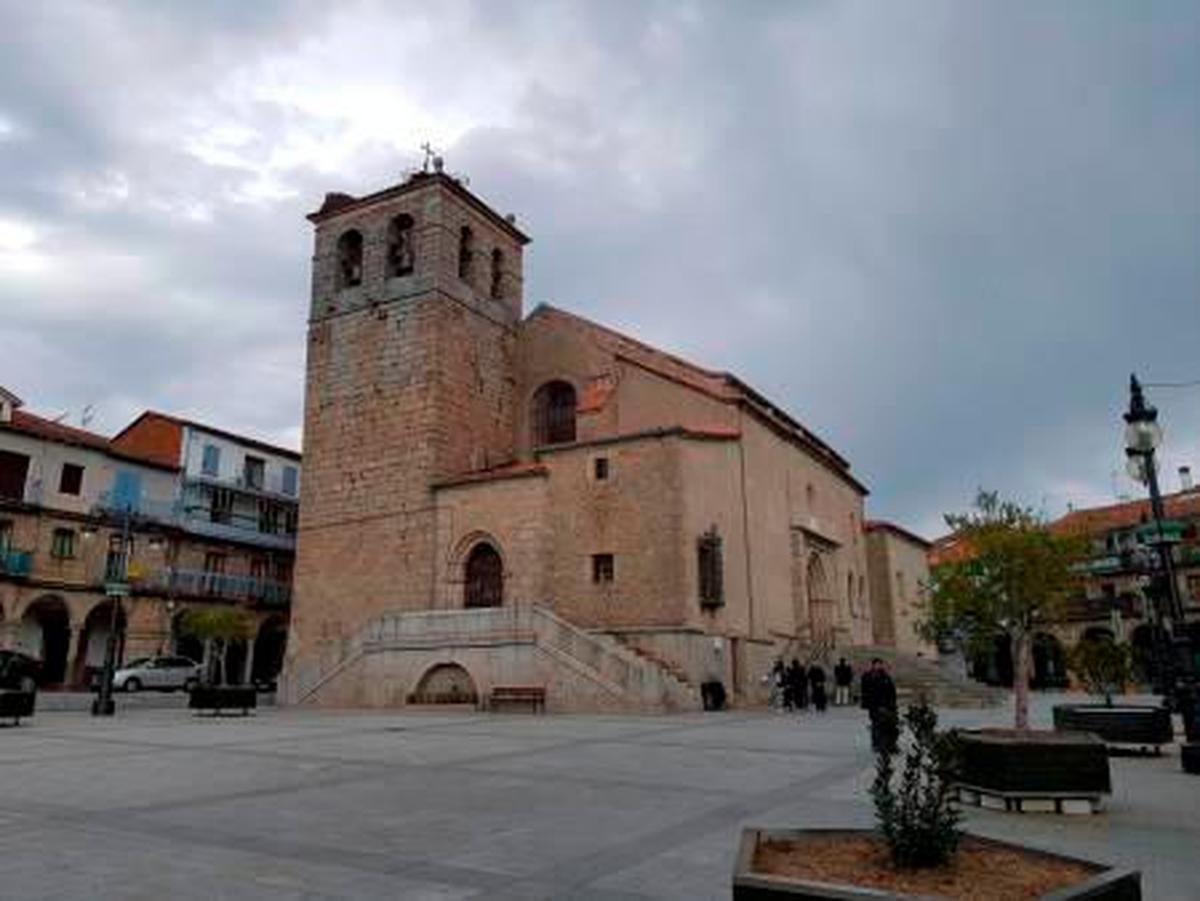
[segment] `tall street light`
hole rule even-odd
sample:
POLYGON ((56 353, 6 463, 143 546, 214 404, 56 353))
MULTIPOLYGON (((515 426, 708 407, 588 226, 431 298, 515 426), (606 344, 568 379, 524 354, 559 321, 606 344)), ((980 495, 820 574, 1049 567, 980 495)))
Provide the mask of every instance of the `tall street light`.
POLYGON ((1157 420, 1157 409, 1146 403, 1142 388, 1135 375, 1131 375, 1129 409, 1124 415, 1126 452, 1130 475, 1147 485, 1154 528, 1146 530, 1147 541, 1158 554, 1157 576, 1151 581, 1151 596, 1155 621, 1153 627, 1156 673, 1163 696, 1177 706, 1190 699, 1192 675, 1190 666, 1185 666, 1182 674, 1189 683, 1183 697, 1179 693, 1180 659, 1190 659, 1186 652, 1186 637, 1183 609, 1176 578, 1173 548, 1180 536, 1178 527, 1167 522, 1157 476, 1155 453, 1162 440, 1162 432, 1157 420), (1176 647, 1177 635, 1182 642, 1176 647))
POLYGON ((97 716, 112 716, 115 712, 115 703, 113 699, 113 686, 118 646, 118 632, 121 615, 121 601, 129 592, 128 582, 132 511, 127 506, 121 515, 121 526, 120 541, 115 565, 106 565, 105 591, 110 600, 110 624, 107 638, 104 663, 98 693, 92 707, 92 715, 97 716))

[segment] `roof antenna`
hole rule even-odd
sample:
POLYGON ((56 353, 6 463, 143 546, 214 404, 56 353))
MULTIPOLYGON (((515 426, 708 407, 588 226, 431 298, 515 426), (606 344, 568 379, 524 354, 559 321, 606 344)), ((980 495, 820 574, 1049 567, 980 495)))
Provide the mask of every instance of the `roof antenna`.
POLYGON ((94 418, 95 414, 95 409, 94 405, 89 403, 82 410, 80 418, 82 428, 87 429, 94 418))

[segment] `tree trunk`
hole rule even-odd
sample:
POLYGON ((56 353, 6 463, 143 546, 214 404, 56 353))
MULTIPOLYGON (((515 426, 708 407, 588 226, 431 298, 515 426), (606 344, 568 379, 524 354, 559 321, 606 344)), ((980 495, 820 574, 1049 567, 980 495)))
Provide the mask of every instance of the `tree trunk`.
POLYGON ((1029 706, 1030 648, 1031 643, 1029 633, 1023 630, 1012 636, 1014 664, 1015 729, 1022 731, 1028 730, 1029 706))

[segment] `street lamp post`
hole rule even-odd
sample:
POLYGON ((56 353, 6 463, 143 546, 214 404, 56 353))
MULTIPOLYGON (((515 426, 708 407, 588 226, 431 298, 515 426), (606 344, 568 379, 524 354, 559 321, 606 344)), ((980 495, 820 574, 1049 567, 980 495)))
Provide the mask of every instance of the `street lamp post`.
POLYGON ((1184 667, 1185 686, 1179 685, 1181 648, 1176 648, 1177 636, 1185 643, 1183 608, 1176 579, 1173 549, 1176 537, 1164 529, 1165 511, 1158 483, 1155 452, 1161 442, 1162 432, 1157 420, 1157 410, 1146 403, 1142 388, 1135 375, 1131 375, 1129 408, 1123 417, 1126 423, 1125 440, 1130 474, 1147 485, 1153 522, 1150 542, 1158 554, 1157 578, 1151 580, 1155 668, 1160 690, 1169 703, 1182 710, 1192 704, 1193 676, 1189 667, 1184 667))
POLYGON ((120 540, 116 572, 106 570, 105 589, 111 604, 110 624, 107 638, 104 663, 98 692, 92 707, 92 715, 97 716, 112 716, 115 712, 115 703, 113 699, 113 685, 118 645, 118 633, 121 611, 121 600, 128 592, 129 551, 131 536, 131 510, 127 507, 122 514, 120 540))

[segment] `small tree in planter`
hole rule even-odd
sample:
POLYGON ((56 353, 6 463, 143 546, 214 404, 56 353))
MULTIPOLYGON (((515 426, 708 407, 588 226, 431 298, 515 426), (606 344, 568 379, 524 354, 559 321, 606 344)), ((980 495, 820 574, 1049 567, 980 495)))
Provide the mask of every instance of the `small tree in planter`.
POLYGON ((1055 619, 1077 586, 1078 578, 1071 567, 1087 550, 1083 536, 1054 534, 1040 515, 1013 502, 1000 500, 996 493, 980 491, 973 512, 945 516, 964 550, 960 557, 932 567, 918 629, 924 637, 934 641, 955 635, 974 654, 990 652, 998 635, 1007 636, 1012 643, 1014 667, 1015 728, 1027 730, 1032 639, 1038 624, 1055 619))
POLYGON ((884 743, 876 755, 876 777, 871 789, 879 832, 889 848, 893 863, 902 870, 942 866, 948 863, 958 847, 962 832, 959 828, 961 816, 951 799, 958 764, 958 745, 954 733, 937 733, 937 714, 927 704, 909 706, 903 720, 901 744, 884 743), (902 746, 904 761, 898 784, 896 778, 896 758, 902 746))
POLYGON ((249 615, 241 609, 226 607, 191 608, 184 616, 181 627, 182 633, 201 640, 209 652, 210 665, 209 674, 215 669, 215 678, 211 682, 219 687, 224 682, 226 657, 230 642, 249 639, 253 627, 249 615))
POLYGON ((1104 696, 1106 706, 1113 707, 1113 695, 1123 692, 1133 675, 1132 655, 1128 645, 1106 638, 1084 638, 1069 651, 1067 663, 1068 667, 1081 681, 1090 694, 1104 696))

